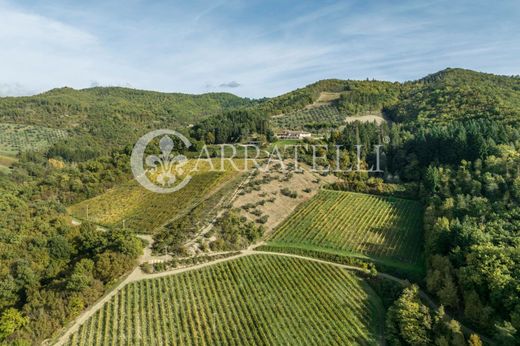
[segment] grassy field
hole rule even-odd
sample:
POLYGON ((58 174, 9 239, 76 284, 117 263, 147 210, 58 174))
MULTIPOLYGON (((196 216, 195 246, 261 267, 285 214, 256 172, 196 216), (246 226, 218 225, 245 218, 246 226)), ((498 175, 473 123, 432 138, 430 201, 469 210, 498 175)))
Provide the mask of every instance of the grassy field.
POLYGON ((147 190, 133 180, 125 184, 116 187, 99 196, 83 201, 68 208, 70 214, 78 219, 91 221, 95 223, 109 227, 121 227, 124 221, 125 227, 130 228, 139 233, 150 233, 167 222, 183 214, 208 197, 221 186, 241 174, 233 171, 226 164, 224 172, 211 172, 206 169, 209 167, 202 167, 200 172, 192 174, 192 179, 185 187, 176 192, 165 194, 160 194, 147 190))
POLYGON ((282 140, 277 140, 274 142, 270 143, 269 148, 270 149, 274 148, 274 146, 278 146, 280 151, 281 150, 282 150, 286 144, 287 146, 296 145, 297 145, 305 143, 301 140, 291 139, 284 139, 282 140))
POLYGON ((376 260, 391 265, 402 262, 406 265, 422 267, 422 212, 420 204, 414 201, 389 197, 385 197, 349 192, 322 190, 313 198, 304 204, 298 209, 279 227, 268 241, 267 245, 277 247, 298 248, 304 250, 328 252, 337 255, 357 256, 376 260))
POLYGON ((280 116, 273 117, 271 121, 274 127, 278 128, 300 130, 305 128, 305 125, 320 123, 325 123, 337 126, 338 125, 344 124, 346 116, 341 114, 335 107, 326 105, 319 107, 297 111, 280 116))
POLYGON ((0 151, 9 154, 15 154, 21 151, 44 148, 58 140, 66 136, 66 132, 59 129, 55 129, 39 126, 5 123, 0 123, 0 151))
POLYGON ((87 321, 69 339, 68 345, 271 345, 279 344, 292 345, 312 344, 319 345, 375 345, 381 340, 383 309, 379 297, 360 279, 340 268, 303 260, 265 255, 256 255, 233 260, 204 268, 174 275, 135 282, 126 286, 87 321))
POLYGON ((1 152, 0 153, 0 172, 8 173, 10 170, 11 165, 16 162, 16 158, 10 155, 6 155, 1 152))

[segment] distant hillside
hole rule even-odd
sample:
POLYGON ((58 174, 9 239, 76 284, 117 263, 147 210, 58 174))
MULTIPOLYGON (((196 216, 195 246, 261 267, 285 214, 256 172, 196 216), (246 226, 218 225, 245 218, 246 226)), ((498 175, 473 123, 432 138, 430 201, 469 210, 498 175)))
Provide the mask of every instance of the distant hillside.
POLYGON ((179 129, 226 110, 252 105, 252 101, 227 93, 211 93, 199 95, 192 95, 176 93, 164 93, 116 87, 98 87, 79 90, 68 88, 55 89, 35 96, 23 97, 8 97, 0 98, 0 123, 10 123, 41 126, 68 131, 68 139, 58 143, 55 152, 61 156, 72 159, 83 159, 95 156, 97 152, 127 145, 151 129, 164 128, 174 128, 179 129))
POLYGON ((257 100, 250 100, 227 93, 213 93, 198 95, 153 92, 116 87, 101 87, 79 90, 68 88, 55 89, 36 96, 0 98, 0 123, 10 123, 43 126, 47 128, 65 130, 68 138, 57 143, 50 149, 52 155, 72 160, 82 160, 95 157, 97 153, 123 147, 132 143, 141 135, 150 130, 164 127, 185 130, 188 124, 195 124, 196 139, 206 138, 211 142, 229 141, 229 137, 237 140, 253 132, 266 133, 270 131, 264 124, 266 116, 274 116, 271 126, 297 129, 302 127, 313 130, 325 131, 344 122, 336 120, 366 114, 382 114, 393 121, 406 123, 443 122, 476 118, 496 119, 510 123, 520 120, 520 77, 499 76, 467 70, 448 68, 415 81, 403 83, 366 80, 361 81, 332 79, 320 81, 273 98, 257 100), (308 118, 307 112, 322 113, 327 109, 328 114, 308 118), (286 118, 286 114, 299 114, 303 116, 286 118), (232 110, 236 112, 230 115, 225 113, 232 110), (304 124, 296 123, 301 117, 304 124), (328 113, 336 115, 331 118, 328 113))
POLYGON ((23 97, 8 97, 0 98, 0 121, 4 122, 25 123, 52 127, 73 128, 80 126, 100 117, 112 117, 116 120, 136 122, 149 121, 171 121, 176 124, 186 124, 195 122, 205 117, 227 109, 249 105, 252 101, 227 93, 210 93, 198 95, 193 95, 177 93, 165 93, 139 90, 117 87, 96 87, 87 89, 77 90, 70 88, 58 88, 35 96, 23 97))
POLYGON ((264 100, 260 106, 261 109, 271 115, 277 115, 297 111, 315 103, 323 93, 332 93, 339 94, 339 98, 335 98, 331 103, 347 115, 352 115, 359 111, 365 111, 377 109, 395 103, 400 92, 401 86, 399 83, 369 80, 363 81, 349 80, 329 79, 327 80, 322 80, 307 86, 273 98, 264 100))
POLYGON ((479 118, 496 119, 516 122, 520 117, 520 77, 516 76, 510 77, 477 72, 469 70, 448 68, 413 82, 405 83, 398 103, 386 112, 396 121, 447 121, 460 119, 479 118))
POLYGON ((310 85, 262 102, 260 108, 268 114, 279 116, 283 114, 298 112, 318 104, 320 95, 331 93, 339 94, 339 98, 333 100, 329 103, 343 115, 354 116, 366 112, 381 111, 395 122, 426 121, 442 122, 462 119, 479 118, 496 119, 508 122, 515 122, 520 119, 520 76, 502 76, 455 68, 448 68, 417 80, 404 83, 397 83, 367 80, 361 81, 332 79, 319 81, 310 85))

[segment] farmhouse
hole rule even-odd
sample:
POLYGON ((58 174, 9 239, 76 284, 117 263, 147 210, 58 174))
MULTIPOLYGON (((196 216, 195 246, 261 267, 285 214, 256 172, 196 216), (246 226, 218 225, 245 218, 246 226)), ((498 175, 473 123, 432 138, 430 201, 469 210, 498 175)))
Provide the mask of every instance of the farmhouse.
POLYGON ((309 138, 311 137, 311 133, 302 131, 295 131, 285 130, 277 134, 278 139, 300 139, 309 138))

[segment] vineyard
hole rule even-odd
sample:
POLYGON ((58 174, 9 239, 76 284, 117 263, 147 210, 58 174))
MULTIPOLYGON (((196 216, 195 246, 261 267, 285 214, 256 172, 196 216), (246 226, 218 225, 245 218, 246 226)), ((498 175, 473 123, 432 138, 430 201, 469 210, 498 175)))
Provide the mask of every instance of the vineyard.
POLYGON ((26 125, 16 124, 0 123, 0 153, 14 154, 18 152, 33 149, 40 149, 48 146, 56 141, 65 137, 67 132, 59 129, 55 129, 39 126, 26 125))
POLYGON ((271 121, 275 128, 299 130, 305 129, 310 130, 316 129, 317 130, 322 127, 328 127, 337 126, 345 123, 346 116, 341 114, 335 107, 327 105, 309 109, 293 112, 280 116, 272 117, 271 121))
POLYGON ((380 342, 382 327, 381 317, 384 313, 379 299, 371 289, 360 279, 340 268, 304 260, 265 255, 254 255, 240 258, 200 269, 154 279, 139 281, 127 285, 79 328, 69 339, 68 345, 272 345, 276 344, 295 345, 307 344, 372 345, 380 342))
POLYGON ((268 242, 269 246, 296 248, 327 252, 340 255, 351 255, 370 258, 384 262, 402 262, 413 265, 421 265, 422 240, 421 229, 421 208, 418 202, 398 198, 377 196, 357 193, 327 190, 322 190, 313 198, 305 203, 284 222, 275 232, 273 236, 268 242))
POLYGON ((109 227, 119 227, 124 226, 134 230, 139 233, 150 233, 170 220, 182 215, 207 198, 213 192, 240 173, 229 170, 212 172, 207 170, 193 174, 189 183, 183 188, 176 192, 163 194, 152 192, 142 187, 134 180, 116 187, 99 196, 81 202, 69 207, 69 213, 73 216, 82 220, 88 220, 109 227))

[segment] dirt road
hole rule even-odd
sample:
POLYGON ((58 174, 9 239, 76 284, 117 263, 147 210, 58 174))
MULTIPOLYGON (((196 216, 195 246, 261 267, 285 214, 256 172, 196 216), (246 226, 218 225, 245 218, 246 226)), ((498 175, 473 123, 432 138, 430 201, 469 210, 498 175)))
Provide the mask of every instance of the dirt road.
MULTIPOLYGON (((300 259, 325 264, 352 271, 366 273, 366 270, 358 267, 341 264, 304 256, 294 254, 280 253, 261 251, 255 251, 253 246, 237 255, 187 267, 175 269, 158 273, 148 274, 143 273, 138 266, 129 276, 110 292, 84 312, 72 322, 67 330, 57 341, 54 345, 64 345, 72 334, 90 317, 94 314, 126 285, 132 282, 147 279, 162 277, 199 269, 246 256, 256 256, 263 255, 280 256, 300 259)), ((404 286, 409 285, 409 282, 386 273, 378 273, 377 276, 383 278, 396 282, 404 286)), ((430 297, 424 292, 420 290, 420 296, 433 310, 437 311, 438 307, 430 297)), ((467 334, 479 334, 468 327, 461 325, 463 332, 467 334)), ((481 336, 482 340, 489 344, 493 344, 488 338, 481 336)), ((450 318, 447 314, 447 318, 450 318)))

